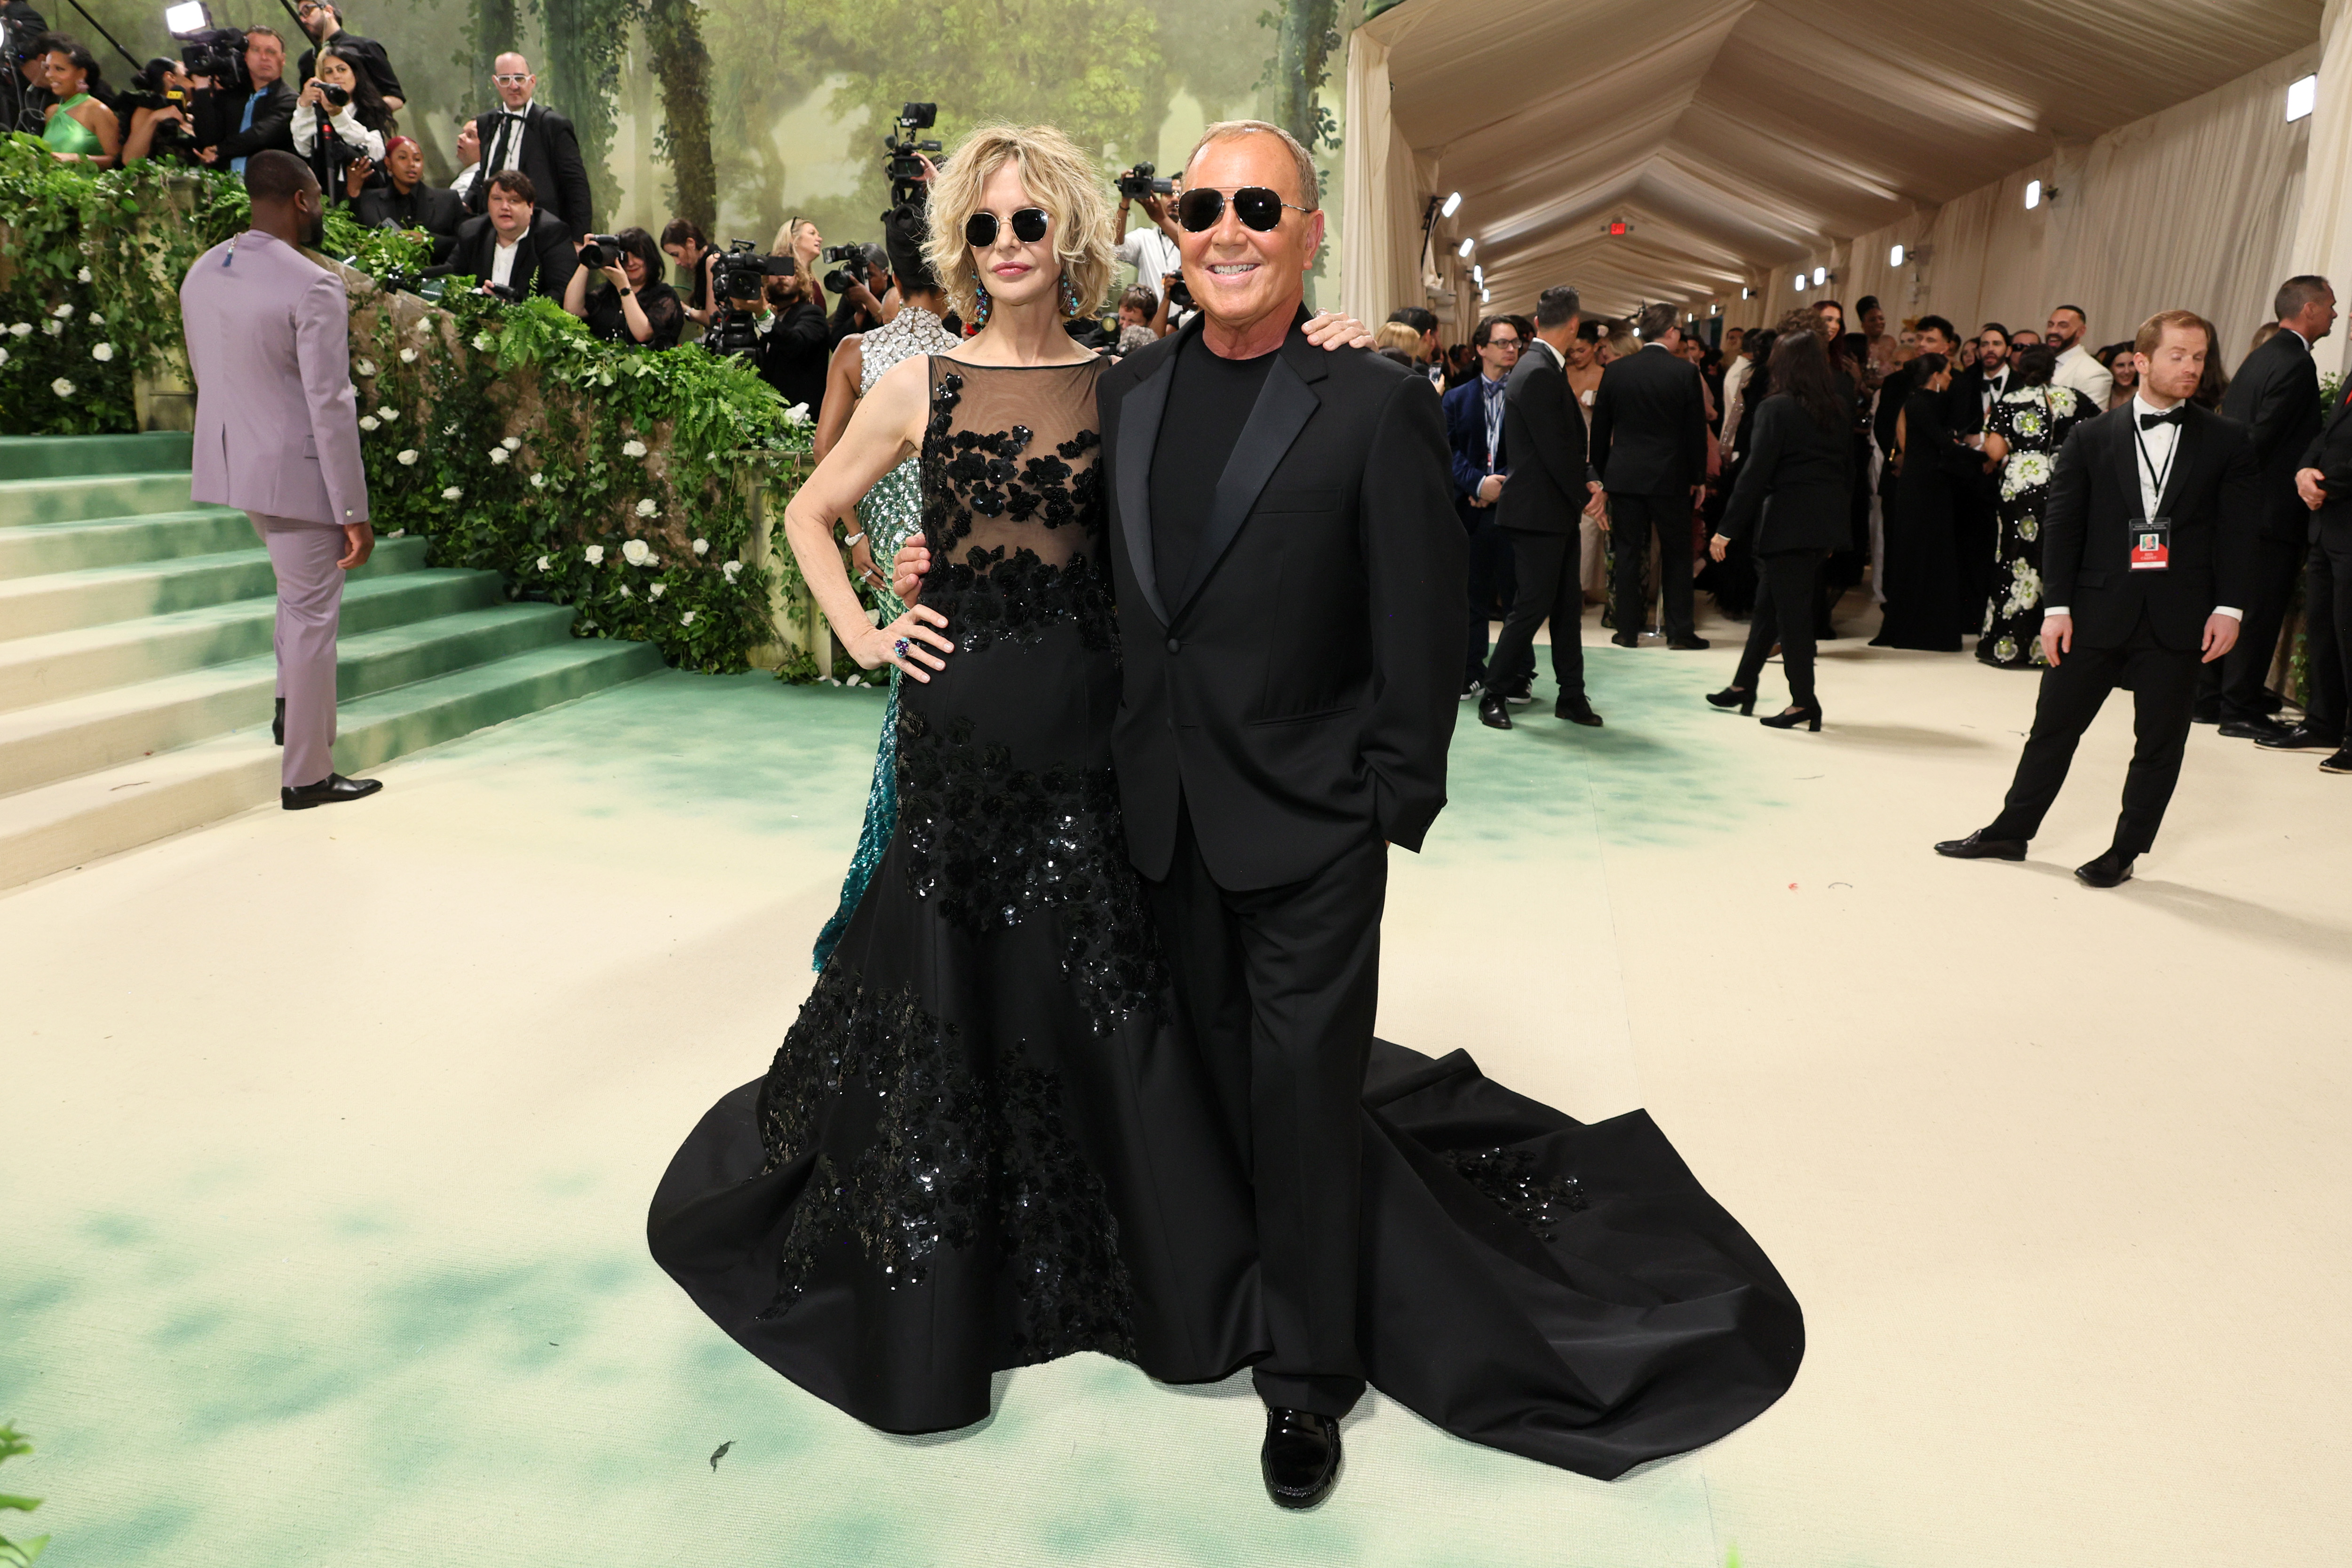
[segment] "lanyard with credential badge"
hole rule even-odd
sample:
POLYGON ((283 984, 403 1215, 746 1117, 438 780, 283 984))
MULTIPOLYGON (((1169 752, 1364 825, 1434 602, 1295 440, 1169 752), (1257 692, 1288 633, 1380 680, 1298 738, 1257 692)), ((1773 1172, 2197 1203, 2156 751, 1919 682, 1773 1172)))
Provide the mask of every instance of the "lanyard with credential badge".
POLYGON ((2132 524, 2128 552, 2128 566, 2131 571, 2168 571, 2170 518, 2156 514, 2161 506, 2169 474, 2178 458, 2185 432, 2179 425, 2174 425, 2174 439, 2161 472, 2149 456, 2136 415, 2133 432, 2138 458, 2153 484, 2155 500, 2132 524))

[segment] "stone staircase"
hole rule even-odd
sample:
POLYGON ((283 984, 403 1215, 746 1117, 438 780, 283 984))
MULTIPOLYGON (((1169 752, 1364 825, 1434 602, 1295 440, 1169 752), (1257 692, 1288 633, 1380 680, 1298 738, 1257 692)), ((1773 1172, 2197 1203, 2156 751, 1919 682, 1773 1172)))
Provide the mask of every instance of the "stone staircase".
MULTIPOLYGON (((274 583, 266 552, 241 511, 191 503, 187 436, 159 434, 129 437, 0 438, 0 889, 276 800, 279 753, 272 742, 274 583)), ((337 771, 352 775, 410 752, 649 673, 662 665, 650 645, 571 638, 569 607, 504 602, 496 573, 425 567, 423 539, 380 539, 367 566, 349 575, 341 619, 337 771)))

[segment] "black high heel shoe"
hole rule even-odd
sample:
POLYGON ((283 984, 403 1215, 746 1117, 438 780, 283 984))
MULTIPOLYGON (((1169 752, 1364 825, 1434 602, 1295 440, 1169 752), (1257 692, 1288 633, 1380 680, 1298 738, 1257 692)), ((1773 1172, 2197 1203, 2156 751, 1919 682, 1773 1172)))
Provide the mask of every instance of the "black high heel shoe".
POLYGON ((1811 732, 1819 732, 1822 727, 1822 712, 1818 704, 1808 707, 1793 707, 1784 712, 1761 718, 1759 722, 1765 726, 1785 730, 1793 730, 1801 724, 1811 732))
POLYGON ((1752 715, 1757 698, 1753 689, 1744 689, 1734 687, 1728 687, 1720 691, 1706 694, 1706 700, 1717 708, 1728 710, 1736 707, 1743 717, 1752 715))

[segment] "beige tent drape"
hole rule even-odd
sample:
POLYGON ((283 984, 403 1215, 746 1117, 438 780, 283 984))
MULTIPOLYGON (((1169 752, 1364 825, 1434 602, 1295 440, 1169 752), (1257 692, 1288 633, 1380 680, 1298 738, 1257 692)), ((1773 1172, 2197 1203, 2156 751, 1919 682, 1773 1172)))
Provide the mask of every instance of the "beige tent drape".
POLYGON ((1360 321, 1377 324, 1399 305, 1421 302, 1423 289, 1416 271, 1423 197, 1412 153, 1390 114, 1389 47, 1360 28, 1350 38, 1344 108, 1343 169, 1346 195, 1340 239, 1341 309, 1360 321))
MULTIPOLYGON (((2308 148, 2304 173, 2303 198, 2290 253, 2292 272, 2316 272, 2334 280, 2340 296, 2352 300, 2352 0, 2328 0, 2324 20, 2316 105, 2308 121, 2308 148)), ((2323 369, 2334 370, 2346 363, 2345 339, 2351 334, 2339 330, 2333 342, 2322 342, 2315 351, 2323 369)))

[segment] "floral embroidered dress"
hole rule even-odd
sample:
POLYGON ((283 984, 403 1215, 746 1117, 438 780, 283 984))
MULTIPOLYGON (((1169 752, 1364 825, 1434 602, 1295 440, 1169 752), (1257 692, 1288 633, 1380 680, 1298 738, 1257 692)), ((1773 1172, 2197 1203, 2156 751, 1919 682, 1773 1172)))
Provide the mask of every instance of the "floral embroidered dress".
POLYGON ((2074 428, 2096 412, 2078 393, 2061 385, 2012 390, 1992 405, 1985 434, 2000 437, 2010 447, 2000 475, 2000 525, 1998 563, 1975 654, 1979 660, 2000 668, 2041 668, 2045 662, 2039 640, 2042 605, 2041 517, 2061 446, 2074 428))

